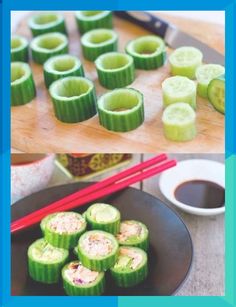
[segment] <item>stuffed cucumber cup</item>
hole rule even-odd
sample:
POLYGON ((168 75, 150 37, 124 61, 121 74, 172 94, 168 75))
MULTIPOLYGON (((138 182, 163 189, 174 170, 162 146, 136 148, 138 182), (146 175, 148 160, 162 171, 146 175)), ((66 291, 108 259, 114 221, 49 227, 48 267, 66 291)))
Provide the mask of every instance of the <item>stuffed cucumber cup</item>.
POLYGON ((75 15, 78 28, 80 33, 83 34, 93 29, 104 28, 111 29, 113 28, 112 13, 111 11, 97 11, 93 10, 95 11, 76 11, 75 15))
POLYGON ((116 89, 101 96, 98 101, 98 107, 99 121, 102 126, 109 130, 117 132, 127 132, 134 129, 138 128, 142 124, 144 120, 144 108, 143 95, 138 91, 134 89, 128 88, 123 88, 121 89, 116 89))
POLYGON ((146 251, 148 250, 149 242, 149 232, 146 226, 142 223, 138 221, 132 220, 125 220, 127 221, 122 221, 120 226, 120 230, 116 237, 118 241, 119 244, 125 246, 131 246, 138 247, 146 251))
POLYGON ((225 75, 222 75, 222 76, 215 78, 212 80, 210 82, 207 90, 208 98, 210 102, 217 111, 222 113, 223 115, 225 112, 225 75))
POLYGON ((196 70, 202 63, 203 56, 202 52, 198 49, 194 47, 188 46, 185 46, 178 48, 174 51, 172 53, 169 58, 170 65, 171 69, 171 74, 174 75, 184 76, 189 78, 191 79, 195 79, 196 70))
POLYGON ((73 261, 66 265, 65 265, 62 271, 63 286, 65 291, 67 295, 74 296, 80 296, 87 295, 85 296, 96 295, 101 295, 104 291, 105 285, 105 281, 104 272, 93 271, 83 266, 80 261, 73 261))
POLYGON ((110 89, 121 88, 126 86, 130 84, 134 81, 135 77, 135 72, 133 58, 127 54, 116 52, 109 52, 100 56, 96 59, 95 64, 100 84, 104 87, 110 89))
POLYGON ((100 203, 95 203, 87 209, 86 214, 86 219, 88 223, 91 228, 92 229, 96 230, 96 229, 105 231, 114 234, 114 235, 118 233, 120 226, 120 212, 114 207, 108 204, 100 203))
POLYGON ((118 37, 117 33, 115 31, 108 29, 94 29, 84 34, 81 39, 81 42, 83 54, 86 59, 90 61, 94 61, 99 56, 103 54, 108 52, 117 51, 118 37))
POLYGON ((44 64, 44 78, 45 84, 47 88, 55 81, 69 76, 84 76, 84 70, 82 65, 79 59, 73 55, 65 54, 66 55, 61 55, 55 56, 47 60, 44 64))
POLYGON ((29 276, 36 281, 49 284, 56 283, 58 282, 61 276, 61 270, 64 265, 68 259, 69 253, 67 250, 60 248, 55 247, 51 245, 43 238, 37 240, 29 246, 28 251, 28 264, 29 276))
POLYGON ((58 32, 54 32, 52 33, 48 33, 40 35, 33 39, 30 45, 31 52, 32 54, 33 61, 39 64, 44 64, 47 60, 53 56, 61 54, 65 54, 68 53, 68 41, 67 37, 63 34, 58 32))
POLYGON ((92 230, 87 232, 86 232, 81 236, 79 240, 77 249, 78 253, 78 257, 84 266, 92 270, 99 271, 105 271, 115 265, 118 255, 118 242, 112 234, 99 230, 92 230))
POLYGON ((11 60, 12 62, 17 61, 24 62, 28 62, 28 43, 27 39, 22 36, 18 35, 13 35, 11 38, 11 60))
POLYGON ((65 34, 66 34, 65 20, 64 19, 63 15, 58 13, 52 12, 43 12, 45 13, 41 13, 34 15, 29 19, 28 24, 33 36, 35 37, 42 34, 54 32, 59 32, 65 34))
POLYGON ((12 62, 11 65, 11 105, 14 106, 24 105, 25 104, 31 102, 36 95, 35 83, 34 82, 30 66, 26 63, 22 62, 12 62))
POLYGON ((117 286, 122 287, 131 287, 136 285, 142 282, 147 276, 148 272, 147 255, 145 251, 141 249, 136 247, 126 246, 121 246, 119 249, 119 254, 118 259, 115 265, 110 270, 111 275, 117 286))
POLYGON ((53 246, 68 249, 72 248, 76 246, 79 238, 86 229, 86 222, 84 218, 78 213, 74 212, 58 212, 60 213, 55 213, 45 217, 41 223, 41 228, 44 234, 46 240, 53 246))
POLYGON ((66 123, 77 123, 86 120, 90 118, 96 114, 96 96, 94 84, 86 78, 82 77, 78 77, 70 76, 53 82, 49 88, 49 92, 53 103, 55 115, 57 118, 59 120, 66 123))
POLYGON ((166 49, 164 41, 160 37, 153 35, 146 35, 148 36, 143 36, 135 39, 129 42, 126 47, 126 52, 133 57, 135 67, 139 69, 150 70, 158 68, 164 65, 166 57, 166 49))

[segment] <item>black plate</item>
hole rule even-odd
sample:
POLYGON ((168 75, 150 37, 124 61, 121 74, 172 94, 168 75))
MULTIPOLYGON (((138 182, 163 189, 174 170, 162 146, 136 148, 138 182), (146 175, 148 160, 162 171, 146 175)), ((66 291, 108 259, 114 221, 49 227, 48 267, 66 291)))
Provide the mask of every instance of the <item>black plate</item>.
MULTIPOLYGON (((158 199, 142 191, 132 188, 127 188, 102 200, 116 206, 120 211, 123 219, 134 219, 139 220, 146 224, 150 232, 150 249, 148 253, 149 259, 149 271, 148 278, 141 284, 135 287, 125 289, 117 288, 112 282, 108 281, 105 295, 141 295, 145 296, 156 295, 173 295, 186 278, 189 272, 192 261, 193 251, 191 238, 188 230, 183 222, 175 212, 158 199)), ((54 295, 65 295, 61 285, 46 285, 35 282, 28 277, 27 266, 27 248, 33 241, 41 236, 39 225, 12 236, 12 295, 45 295, 49 296, 54 295)), ((36 193, 19 201, 12 206, 12 221, 45 206, 49 203, 76 191, 77 190, 86 186, 86 183, 74 183, 50 188, 36 193)), ((77 209, 78 212, 83 212, 89 205, 77 209)))

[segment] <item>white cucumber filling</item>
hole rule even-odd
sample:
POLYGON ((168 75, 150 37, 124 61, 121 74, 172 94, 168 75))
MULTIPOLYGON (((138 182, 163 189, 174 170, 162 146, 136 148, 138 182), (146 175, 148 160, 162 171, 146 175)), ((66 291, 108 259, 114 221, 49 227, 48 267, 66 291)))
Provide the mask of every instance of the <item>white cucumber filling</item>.
POLYGON ((91 21, 89 20, 94 20, 99 19, 104 17, 110 13, 110 11, 99 11, 93 10, 95 11, 77 11, 76 13, 76 17, 79 19, 86 20, 91 21))
POLYGON ((44 34, 40 35, 33 39, 32 43, 31 44, 31 48, 38 51, 45 52, 53 52, 59 50, 67 45, 67 40, 66 36, 60 33, 46 33, 48 34, 44 34))
POLYGON ((181 47, 177 49, 170 55, 169 60, 172 65, 179 67, 187 67, 192 65, 201 63, 202 61, 203 55, 201 51, 194 47, 181 47))
POLYGON ((163 121, 163 123, 171 125, 179 125, 181 126, 190 123, 194 122, 196 117, 196 114, 192 107, 190 106, 186 103, 180 103, 177 103, 167 106, 163 113, 162 119, 163 121))
POLYGON ((109 43, 111 43, 117 39, 117 35, 114 31, 107 29, 94 29, 96 30, 92 30, 84 34, 81 40, 82 44, 86 46, 86 45, 90 47, 96 47, 105 45, 109 43))
POLYGON ((80 215, 76 213, 70 212, 63 212, 53 215, 47 222, 47 227, 54 232, 61 234, 71 234, 79 232, 85 226, 85 222, 84 218, 80 215))
POLYGON ((164 45, 163 40, 158 37, 154 36, 144 36, 139 38, 138 38, 128 44, 127 49, 127 51, 133 54, 139 55, 144 57, 147 56, 158 54, 164 51, 164 45))
POLYGON ((121 70, 133 63, 133 60, 131 56, 124 54, 115 52, 111 52, 100 56, 98 58, 95 62, 96 66, 101 70, 108 71, 116 71, 121 70))
POLYGON ((90 215, 93 220, 99 223, 106 223, 114 221, 118 218, 119 215, 117 210, 109 205, 105 204, 96 204, 94 205, 93 205, 90 211, 90 215))
POLYGON ((194 82, 186 77, 179 76, 175 76, 173 77, 167 78, 162 84, 162 89, 165 94, 169 96, 176 97, 174 98, 182 97, 186 95, 190 95, 196 92, 196 86, 194 82))
POLYGON ((27 63, 17 62, 12 62, 11 65, 11 85, 15 85, 20 83, 26 80, 30 76, 31 72, 29 65, 27 63))
POLYGON ((206 64, 199 67, 196 72, 196 77, 198 82, 202 84, 208 85, 209 82, 213 79, 225 74, 225 69, 223 66, 216 64, 206 64))
POLYGON ((78 261, 73 261, 75 262, 71 262, 67 267, 64 272, 66 279, 75 285, 79 286, 88 285, 94 283, 102 273, 101 273, 94 271, 91 270, 85 267, 78 261))
POLYGON ((49 72, 55 72, 59 74, 61 74, 69 72, 74 70, 80 67, 81 63, 80 62, 76 57, 69 55, 60 55, 49 59, 45 64, 45 70, 49 72))
POLYGON ((131 241, 134 240, 134 241, 139 240, 137 241, 144 239, 146 235, 146 230, 143 226, 143 225, 137 222, 133 221, 123 221, 122 223, 121 221, 120 230, 118 234, 117 233, 117 238, 119 242, 123 242, 124 243, 131 240, 131 241))
POLYGON ((37 28, 40 29, 47 28, 51 26, 53 26, 57 24, 63 20, 63 16, 59 14, 51 13, 42 13, 32 16, 29 22, 30 27, 37 29, 37 28))
POLYGON ((40 239, 38 240, 30 246, 30 254, 33 260, 41 262, 52 263, 56 262, 60 262, 64 259, 67 252, 64 250, 60 248, 54 247, 48 243, 44 239, 40 239))
POLYGON ((15 35, 11 37, 11 50, 12 52, 20 50, 25 47, 26 47, 28 43, 26 39, 25 38, 20 36, 15 35))

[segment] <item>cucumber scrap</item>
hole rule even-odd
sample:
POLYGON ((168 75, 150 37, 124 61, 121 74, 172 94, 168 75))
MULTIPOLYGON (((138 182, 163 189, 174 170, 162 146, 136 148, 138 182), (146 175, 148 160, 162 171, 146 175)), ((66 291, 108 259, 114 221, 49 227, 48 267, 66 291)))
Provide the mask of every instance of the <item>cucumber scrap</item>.
POLYGON ((217 111, 224 114, 225 112, 225 75, 223 75, 210 81, 209 86, 208 84, 207 92, 208 98, 210 102, 217 111))
POLYGON ((22 36, 18 35, 13 35, 11 38, 11 60, 12 62, 17 61, 24 62, 28 62, 28 42, 26 38, 22 36))

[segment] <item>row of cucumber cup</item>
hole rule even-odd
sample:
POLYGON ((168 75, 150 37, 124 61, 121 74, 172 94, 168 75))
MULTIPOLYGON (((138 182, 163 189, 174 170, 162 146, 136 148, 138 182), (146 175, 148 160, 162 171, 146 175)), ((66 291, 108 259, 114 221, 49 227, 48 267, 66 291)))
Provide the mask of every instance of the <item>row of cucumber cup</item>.
MULTIPOLYGON (((97 104, 100 122, 106 129, 117 131, 127 131, 137 128, 144 120, 143 95, 137 90, 128 88, 122 89, 116 87, 123 87, 132 83, 135 77, 134 67, 141 69, 153 69, 164 65, 166 56, 165 45, 162 39, 153 35, 141 37, 129 42, 126 48, 127 54, 115 52, 117 45, 117 34, 111 29, 96 29, 84 34, 81 40, 84 56, 92 60, 96 59, 95 63, 100 83, 104 86, 115 90, 104 95, 99 99, 97 104)), ((172 74, 178 76, 167 79, 162 83, 164 108, 168 105, 162 117, 166 138, 177 141, 184 141, 192 139, 196 135, 195 118, 195 112, 184 103, 196 109, 196 84, 189 79, 197 78, 198 82, 197 91, 199 95, 210 100, 216 109, 223 113, 224 109, 224 67, 214 64, 202 65, 203 54, 194 47, 183 47, 174 51, 169 58, 172 74), (169 105, 174 103, 179 103, 173 107, 169 105)), ((66 77, 70 76, 84 76, 84 72, 80 61, 71 55, 61 55, 49 59, 44 65, 44 71, 45 83, 53 100, 55 113, 58 119, 67 122, 76 122, 84 120, 96 114, 96 97, 94 87, 91 81, 83 77, 66 77), (65 78, 52 83, 52 82, 60 78, 65 78)), ((35 45, 49 44, 46 54, 49 58, 57 52, 68 52, 68 42, 65 50, 50 49, 54 39, 61 37, 62 33, 48 33, 35 38, 36 44, 33 39, 31 46, 33 59, 37 61, 38 57, 34 57, 35 45)), ((29 70, 30 80, 28 88, 32 87, 31 98, 25 93, 26 100, 31 100, 36 94, 31 72, 29 70)), ((13 63, 17 72, 22 63, 13 63)), ((18 79, 13 78, 13 85, 18 85, 18 79)), ((19 89, 14 95, 19 102, 19 89)), ((67 37, 63 37, 67 43, 67 37)))

